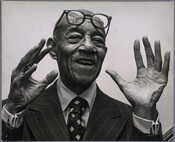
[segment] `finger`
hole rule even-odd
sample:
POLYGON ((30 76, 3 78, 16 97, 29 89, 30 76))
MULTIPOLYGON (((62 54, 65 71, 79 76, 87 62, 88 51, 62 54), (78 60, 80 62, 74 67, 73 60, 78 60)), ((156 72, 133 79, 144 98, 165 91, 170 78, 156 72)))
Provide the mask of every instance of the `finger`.
POLYGON ((155 41, 155 54, 154 65, 155 71, 156 69, 159 73, 162 69, 162 58, 161 51, 160 42, 159 41, 155 41))
POLYGON ((121 78, 119 74, 112 70, 106 70, 106 74, 107 72, 116 83, 123 92, 123 88, 126 84, 126 81, 121 78))
POLYGON ((53 48, 54 47, 50 46, 48 48, 43 50, 39 55, 35 62, 36 64, 40 62, 53 48))
POLYGON ((29 69, 33 64, 38 64, 45 56, 47 54, 51 51, 53 47, 49 46, 48 48, 43 50, 38 56, 37 58, 36 56, 33 62, 30 63, 32 64, 27 65, 25 69, 23 70, 25 71, 29 69))
POLYGON ((14 79, 18 74, 16 73, 16 69, 17 68, 13 69, 11 76, 11 83, 14 79))
POLYGON ((154 57, 151 47, 150 43, 147 37, 143 37, 142 39, 144 46, 147 60, 147 66, 148 68, 152 67, 154 62, 152 61, 154 61, 154 57))
POLYGON ((169 68, 170 56, 170 52, 166 52, 164 57, 164 61, 162 69, 162 74, 166 76, 167 78, 168 76, 169 68))
POLYGON ((31 66, 34 66, 32 65, 36 63, 36 58, 37 60, 38 56, 40 53, 45 44, 45 39, 42 39, 41 41, 36 47, 38 50, 35 52, 33 54, 30 59, 30 60, 24 70, 24 71, 28 70, 31 66))
POLYGON ((54 81, 58 75, 58 71, 54 70, 52 71, 48 74, 47 75, 41 82, 42 84, 47 86, 48 85, 54 81))
POLYGON ((145 67, 143 61, 142 56, 140 52, 140 44, 139 40, 135 40, 134 45, 134 54, 136 63, 137 69, 144 68, 145 67))
POLYGON ((24 80, 29 78, 32 74, 37 68, 37 64, 34 64, 33 66, 26 71, 23 75, 24 80))
POLYGON ((37 58, 45 44, 45 39, 42 39, 40 43, 36 46, 38 49, 31 57, 30 62, 29 61, 28 66, 30 66, 34 64, 35 60, 35 58, 37 58))
POLYGON ((23 70, 26 66, 29 61, 29 60, 32 55, 37 49, 35 46, 34 48, 30 49, 26 55, 22 58, 17 66, 16 71, 20 72, 24 71, 23 70))
MULTIPOLYGON (((18 72, 22 72, 31 61, 31 58, 34 54, 36 52, 39 50, 40 50, 41 47, 39 46, 35 46, 35 47, 29 50, 26 55, 22 58, 17 66, 16 71, 18 72)), ((43 45, 41 44, 45 43, 45 41, 46 40, 42 39, 39 44, 39 45, 43 45)))

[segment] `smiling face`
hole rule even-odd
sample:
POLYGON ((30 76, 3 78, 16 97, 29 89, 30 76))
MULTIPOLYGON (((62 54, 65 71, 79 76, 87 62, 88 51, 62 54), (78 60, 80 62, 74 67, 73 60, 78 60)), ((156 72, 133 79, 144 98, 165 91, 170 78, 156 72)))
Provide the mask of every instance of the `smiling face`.
POLYGON ((89 19, 86 19, 83 24, 79 26, 71 25, 67 23, 66 22, 65 28, 63 28, 57 32, 54 36, 55 36, 54 43, 55 41, 55 52, 57 57, 58 67, 59 65, 60 76, 63 82, 67 87, 73 91, 77 86, 82 87, 88 87, 98 76, 100 72, 103 61, 106 54, 107 49, 105 43, 105 36, 103 30, 98 30, 94 27, 89 19))

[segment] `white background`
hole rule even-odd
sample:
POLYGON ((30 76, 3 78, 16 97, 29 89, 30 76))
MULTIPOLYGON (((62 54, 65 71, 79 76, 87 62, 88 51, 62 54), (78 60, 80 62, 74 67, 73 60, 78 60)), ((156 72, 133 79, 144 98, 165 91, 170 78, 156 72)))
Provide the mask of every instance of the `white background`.
MULTIPOLYGON (((160 40, 163 54, 167 51, 171 51, 171 56, 169 78, 169 82, 162 95, 157 106, 162 124, 164 133, 173 126, 173 30, 173 16, 173 2, 21 2, 3 1, 2 4, 2 99, 7 98, 9 90, 11 71, 15 68, 19 61, 25 54, 28 50, 38 44, 41 38, 48 39, 52 34, 53 28, 55 23, 62 13, 64 9, 87 9, 97 13, 103 13, 112 16, 112 21, 107 40, 108 52, 100 75, 97 82, 103 91, 112 97, 122 101, 128 103, 124 96, 121 92, 118 87, 109 76, 105 73, 105 69, 112 69, 118 72, 124 79, 129 81, 135 79, 136 72, 136 68, 133 51, 133 44, 135 39, 139 39, 141 42, 142 53, 145 62, 145 54, 143 49, 143 45, 141 40, 144 35, 147 35, 152 45, 154 45, 154 40, 160 40)), ((45 75, 54 69, 57 69, 57 64, 48 55, 39 63, 37 71, 33 75, 34 78, 39 80, 45 77, 45 75)))

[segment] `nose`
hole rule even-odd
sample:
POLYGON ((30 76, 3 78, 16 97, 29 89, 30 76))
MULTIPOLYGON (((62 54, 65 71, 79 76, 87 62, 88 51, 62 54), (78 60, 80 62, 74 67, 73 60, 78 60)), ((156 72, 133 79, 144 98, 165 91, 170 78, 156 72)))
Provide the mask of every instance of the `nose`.
POLYGON ((93 54, 96 52, 96 49, 92 42, 91 38, 88 36, 89 37, 85 37, 83 42, 81 46, 80 45, 79 50, 93 54))

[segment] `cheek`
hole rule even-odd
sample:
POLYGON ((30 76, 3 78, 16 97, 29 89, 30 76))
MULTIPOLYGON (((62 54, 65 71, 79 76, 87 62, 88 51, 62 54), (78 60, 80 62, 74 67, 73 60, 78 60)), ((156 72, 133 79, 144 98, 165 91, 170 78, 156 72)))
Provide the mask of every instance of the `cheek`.
POLYGON ((59 67, 62 71, 69 70, 70 66, 71 58, 71 53, 70 53, 66 51, 66 52, 63 50, 59 52, 58 57, 58 61, 59 67))
POLYGON ((60 73, 65 75, 66 74, 70 75, 70 73, 72 69, 72 57, 74 53, 75 53, 77 48, 78 48, 78 45, 69 45, 65 43, 66 44, 63 44, 60 46, 61 48, 58 47, 57 50, 57 58, 58 56, 57 60, 60 71, 60 73))
POLYGON ((58 60, 58 62, 61 62, 65 60, 69 60, 67 59, 70 58, 75 51, 77 47, 69 45, 65 43, 63 44, 59 45, 61 46, 57 45, 56 52, 58 60))
POLYGON ((107 49, 108 48, 103 48, 105 49, 99 49, 97 50, 99 63, 101 66, 106 55, 107 49))

